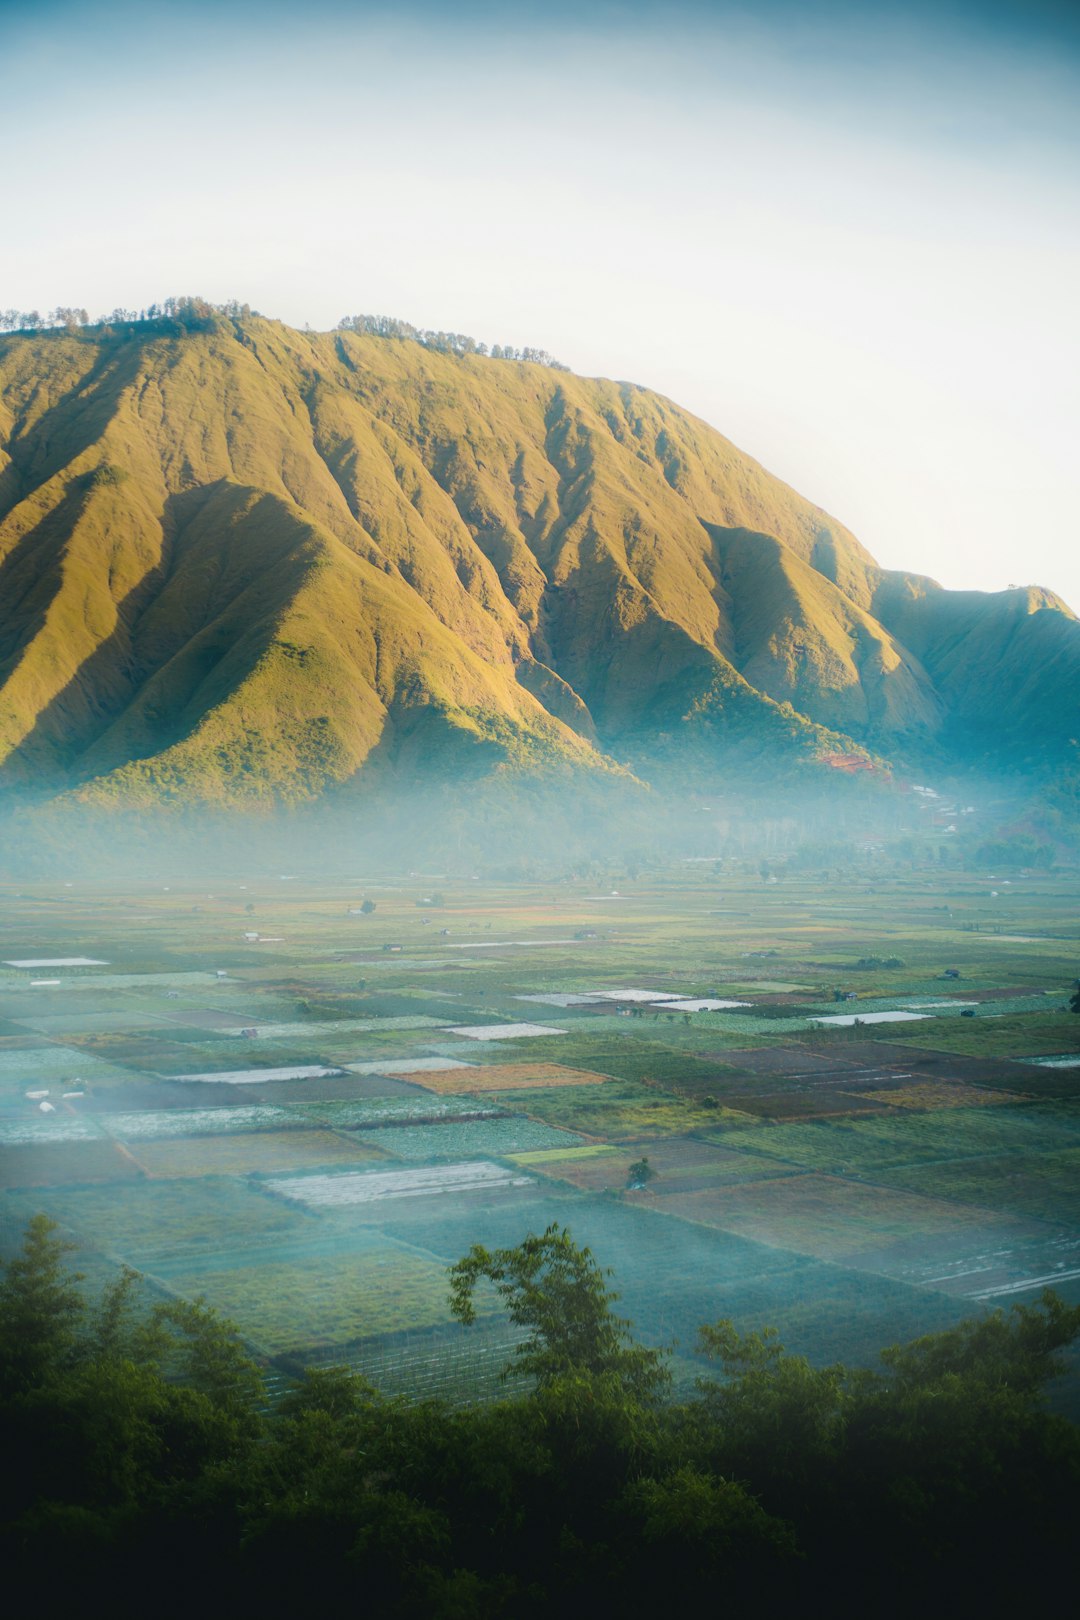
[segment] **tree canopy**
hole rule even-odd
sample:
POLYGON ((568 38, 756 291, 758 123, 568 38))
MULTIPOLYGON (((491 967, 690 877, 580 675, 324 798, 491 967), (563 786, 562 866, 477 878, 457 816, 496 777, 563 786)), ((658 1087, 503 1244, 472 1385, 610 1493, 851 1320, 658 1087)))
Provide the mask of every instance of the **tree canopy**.
POLYGON ((464 1325, 475 1320, 481 1290, 490 1290, 525 1336, 512 1363, 531 1380, 527 1392, 472 1406, 385 1397, 348 1367, 311 1369, 271 1401, 259 1366, 232 1326, 199 1301, 153 1301, 130 1270, 94 1292, 69 1268, 70 1252, 52 1222, 36 1216, 0 1282, 0 1423, 7 1449, 0 1548, 11 1588, 33 1590, 37 1606, 54 1613, 106 1590, 113 1613, 187 1613, 194 1605, 283 1617, 318 1600, 400 1620, 544 1620, 552 1614, 638 1616, 724 1604, 785 1618, 812 1591, 838 1616, 994 1612, 1030 1601, 1032 1573, 1051 1591, 1069 1578, 1080 1483, 1080 1433, 1042 1397, 1080 1331, 1080 1310, 1051 1295, 885 1351, 880 1370, 812 1366, 766 1330, 744 1334, 726 1320, 704 1327, 701 1344, 717 1370, 673 1396, 662 1353, 635 1343, 597 1260, 557 1225, 505 1249, 472 1248, 449 1272, 451 1308, 464 1325))

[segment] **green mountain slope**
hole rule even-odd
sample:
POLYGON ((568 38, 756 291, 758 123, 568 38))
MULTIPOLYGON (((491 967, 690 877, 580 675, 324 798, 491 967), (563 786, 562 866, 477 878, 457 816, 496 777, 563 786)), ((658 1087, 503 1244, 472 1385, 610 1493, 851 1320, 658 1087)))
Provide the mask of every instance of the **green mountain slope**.
POLYGON ((1080 627, 1056 598, 962 595, 880 569, 853 536, 703 424, 647 390, 529 364, 435 351, 417 342, 344 332, 303 334, 259 318, 214 318, 194 330, 157 323, 0 339, 0 786, 139 805, 172 798, 225 805, 297 801, 381 773, 563 769, 608 775, 617 759, 643 770, 683 749, 698 771, 720 773, 742 750, 809 765, 835 748, 915 749, 965 725, 1017 733, 1037 714, 1048 746, 1068 734, 1080 666, 1080 627))

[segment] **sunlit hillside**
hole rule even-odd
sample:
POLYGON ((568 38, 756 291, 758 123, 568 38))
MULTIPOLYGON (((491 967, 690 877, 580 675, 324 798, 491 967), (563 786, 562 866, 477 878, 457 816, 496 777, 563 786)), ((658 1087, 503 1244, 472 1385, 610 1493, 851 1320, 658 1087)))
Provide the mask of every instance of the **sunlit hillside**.
POLYGON ((568 768, 590 775, 627 767, 648 780, 652 761, 681 752, 706 774, 747 753, 808 766, 839 748, 910 757, 970 739, 985 751, 1036 738, 1047 751, 1068 739, 1080 662, 1080 625, 1050 593, 961 594, 881 569, 845 528, 672 402, 630 384, 580 378, 557 368, 352 331, 302 333, 256 316, 205 316, 0 339, 0 782, 19 792, 73 793, 96 802, 246 804, 306 801, 357 777, 568 768))

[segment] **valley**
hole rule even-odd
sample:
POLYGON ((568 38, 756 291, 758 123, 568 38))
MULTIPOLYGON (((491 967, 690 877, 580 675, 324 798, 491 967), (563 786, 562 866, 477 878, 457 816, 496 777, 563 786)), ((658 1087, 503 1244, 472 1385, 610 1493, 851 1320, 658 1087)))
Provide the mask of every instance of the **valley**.
POLYGON ((644 1343, 669 1346, 680 1385, 697 1376, 696 1329, 725 1316, 745 1331, 769 1324, 812 1361, 873 1362, 882 1345, 941 1328, 986 1307, 1034 1300, 1045 1285, 1079 1301, 1080 1017, 1067 1010, 1080 956, 1076 875, 884 868, 764 879, 754 864, 684 862, 632 877, 615 867, 575 879, 500 884, 466 874, 247 875, 112 885, 86 880, 7 887, 0 938, 0 1224, 7 1253, 35 1211, 57 1219, 92 1284, 129 1265, 145 1276, 151 1298, 202 1297, 233 1319, 275 1384, 308 1365, 348 1363, 388 1392, 492 1398, 513 1332, 488 1298, 472 1330, 451 1320, 446 1269, 474 1243, 509 1246, 557 1221, 613 1269, 623 1308, 644 1343))

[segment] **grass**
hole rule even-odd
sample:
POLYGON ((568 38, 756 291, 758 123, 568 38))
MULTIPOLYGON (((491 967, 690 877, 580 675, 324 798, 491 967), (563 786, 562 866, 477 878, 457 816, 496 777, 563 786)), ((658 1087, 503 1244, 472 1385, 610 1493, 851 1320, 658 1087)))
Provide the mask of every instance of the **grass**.
MULTIPOLYGON (((313 1221, 300 1211, 263 1195, 257 1188, 243 1181, 209 1176, 195 1182, 185 1178, 174 1181, 139 1180, 114 1186, 57 1190, 48 1200, 48 1212, 81 1242, 114 1254, 139 1268, 179 1253, 216 1253, 241 1243, 272 1246, 280 1239, 306 1230, 313 1221)), ((29 1214, 35 1210, 17 1194, 11 1194, 29 1214)))
POLYGON ((1027 1154, 1069 1147, 1080 1141, 1080 1111, 1068 1105, 1046 1103, 1016 1107, 939 1110, 826 1121, 784 1124, 726 1132, 713 1138, 723 1145, 814 1170, 869 1173, 926 1160, 972 1160, 1004 1151, 1027 1154))
POLYGON ((1067 1223, 1080 1228, 1080 1146, 1051 1151, 983 1157, 972 1163, 912 1165, 886 1171, 878 1178, 888 1184, 936 1198, 971 1202, 993 1210, 1004 1210, 1054 1223, 1067 1223))
POLYGON ((517 1106, 526 1108, 533 1118, 589 1135, 604 1137, 617 1141, 670 1133, 680 1135, 695 1129, 715 1129, 725 1121, 742 1121, 746 1117, 721 1107, 709 1108, 700 1106, 662 1090, 626 1081, 612 1081, 602 1086, 555 1088, 515 1097, 517 1106))
POLYGON ((476 1156, 500 1157, 529 1151, 576 1146, 580 1139, 569 1131, 552 1129, 549 1125, 519 1116, 471 1121, 462 1124, 446 1123, 431 1125, 417 1124, 401 1129, 357 1133, 359 1140, 370 1146, 377 1147, 399 1159, 413 1161, 465 1159, 476 1156))
POLYGON ((171 1286, 187 1294, 197 1293, 237 1323, 244 1334, 269 1354, 290 1353, 395 1333, 402 1329, 450 1320, 445 1266, 394 1245, 373 1252, 314 1254, 293 1262, 268 1261, 257 1268, 201 1269, 170 1275, 171 1286))
POLYGON ((974 1019, 936 1024, 931 1032, 926 1025, 910 1025, 904 1029, 903 1038, 912 1044, 965 1055, 1022 1058, 1028 1056, 1053 1055, 1080 1050, 1080 1022, 1075 1015, 1037 1011, 1025 1016, 995 1017, 979 1015, 974 1019))

